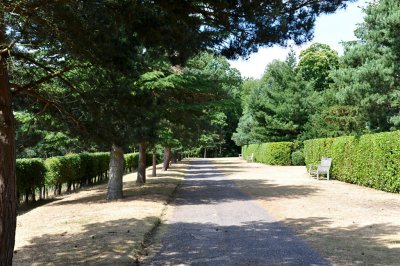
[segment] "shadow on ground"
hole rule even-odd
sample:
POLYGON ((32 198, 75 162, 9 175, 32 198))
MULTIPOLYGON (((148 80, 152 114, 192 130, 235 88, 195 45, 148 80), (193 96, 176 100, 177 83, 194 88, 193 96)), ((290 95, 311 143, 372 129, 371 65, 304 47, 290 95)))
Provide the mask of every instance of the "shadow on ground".
POLYGON ((262 179, 235 179, 235 182, 226 178, 228 176, 235 173, 244 172, 243 167, 227 167, 222 171, 218 169, 218 165, 225 165, 227 164, 213 160, 211 165, 209 160, 203 160, 191 162, 189 169, 185 170, 186 177, 184 184, 181 188, 178 197, 177 205, 217 204, 217 203, 241 200, 252 200, 252 198, 236 193, 230 193, 236 189, 247 187, 256 188, 263 199, 281 198, 297 198, 316 193, 320 190, 315 187, 296 185, 277 185, 262 179), (181 193, 183 195, 191 195, 188 197, 180 197, 181 193))
POLYGON ((60 200, 61 199, 55 198, 50 198, 48 199, 44 199, 38 200, 34 202, 29 202, 28 204, 24 203, 18 206, 17 215, 22 215, 27 213, 33 210, 34 209, 50 203, 60 200))
POLYGON ((142 231, 149 230, 159 218, 155 217, 148 217, 145 219, 140 220, 134 219, 124 219, 111 221, 103 223, 98 223, 84 224, 81 232, 77 234, 71 234, 67 231, 60 234, 46 234, 32 239, 30 245, 27 245, 15 251, 13 265, 31 265, 33 264, 42 265, 132 265, 136 262, 135 253, 143 238, 144 232, 137 229, 143 228, 142 231), (131 232, 137 232, 136 234, 131 232))
MULTIPOLYGON (((216 224, 180 223, 170 225, 178 228, 180 235, 166 235, 162 242, 163 246, 155 257, 144 260, 143 265, 177 265, 181 263, 192 265, 311 265, 310 257, 316 255, 299 245, 299 240, 281 232, 286 230, 291 231, 278 222, 265 222, 256 221, 238 226, 221 226, 216 224), (180 241, 171 241, 175 238, 180 241)), ((348 234, 349 230, 354 233, 370 230, 370 227, 356 227, 352 226, 340 228, 328 229, 313 233, 314 237, 318 239, 318 244, 325 245, 333 255, 329 257, 342 265, 398 265, 398 256, 400 248, 388 248, 386 243, 376 240, 376 236, 385 235, 388 230, 399 231, 398 227, 391 227, 386 224, 373 224, 374 231, 371 237, 349 239, 348 234), (357 253, 349 257, 341 257, 341 249, 352 249, 357 253)), ((290 220, 284 221, 287 226, 292 227, 314 224, 318 225, 330 223, 323 218, 314 217, 308 219, 290 220)), ((315 265, 329 264, 328 261, 323 261, 314 260, 315 265)))
MULTIPOLYGON (((234 262, 230 265, 269 265, 273 264, 302 265, 299 259, 308 253, 300 254, 284 247, 294 240, 290 238, 280 237, 283 224, 277 223, 253 222, 239 226, 221 226, 214 224, 181 223, 173 225, 180 228, 182 234, 178 236, 181 244, 170 246, 168 242, 163 242, 164 247, 159 255, 154 260, 150 259, 143 261, 143 265, 172 265, 182 262, 197 264, 204 262, 209 265, 220 265, 227 261, 234 262), (245 238, 249 238, 253 241, 244 243, 238 238, 238 234, 245 238), (272 246, 271 239, 280 244, 272 246), (213 235, 213 241, 209 241, 209 235, 213 235)), ((70 234, 66 232, 60 234, 44 235, 32 239, 31 244, 23 247, 14 254, 14 265, 30 265, 34 264, 45 265, 134 265, 136 261, 134 249, 140 244, 141 239, 130 232, 139 227, 147 228, 155 222, 156 217, 149 217, 143 220, 131 219, 125 219, 99 223, 87 224, 79 234, 70 234)), ((340 256, 342 249, 353 249, 359 252, 352 257, 333 257, 344 264, 355 265, 397 265, 400 248, 388 248, 387 244, 376 240, 376 236, 385 235, 389 231, 398 232, 400 228, 395 228, 385 224, 375 224, 371 227, 357 227, 353 226, 315 231, 309 232, 317 239, 318 243, 340 256), (371 237, 349 239, 348 235, 350 231, 354 233, 367 231, 371 231, 371 237)), ((293 219, 284 221, 288 226, 293 227, 301 226, 309 228, 323 224, 327 225, 330 222, 320 216, 306 219, 293 219)))
POLYGON ((393 242, 389 236, 400 232, 400 226, 394 226, 390 224, 374 224, 366 226, 361 226, 353 225, 345 227, 330 227, 331 221, 323 217, 311 217, 303 219, 287 219, 283 221, 284 223, 298 232, 305 232, 300 237, 308 240, 314 247, 319 249, 322 253, 330 258, 336 263, 342 265, 399 265, 400 243, 393 242))

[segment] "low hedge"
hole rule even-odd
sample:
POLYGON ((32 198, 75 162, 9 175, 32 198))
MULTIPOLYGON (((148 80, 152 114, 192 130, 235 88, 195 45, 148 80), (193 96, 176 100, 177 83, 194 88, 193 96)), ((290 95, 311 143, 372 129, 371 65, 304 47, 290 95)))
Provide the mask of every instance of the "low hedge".
POLYGON ((242 155, 244 159, 254 153, 254 161, 267 164, 274 165, 291 165, 292 159, 291 161, 291 157, 293 142, 272 142, 270 143, 253 144, 247 145, 242 147, 242 155))
POLYGON ((346 182, 370 187, 390 192, 400 192, 400 131, 390 132, 364 135, 359 137, 351 136, 308 140, 304 142, 304 152, 306 165, 307 164, 320 162, 322 156, 332 157, 332 175, 338 180, 346 182))

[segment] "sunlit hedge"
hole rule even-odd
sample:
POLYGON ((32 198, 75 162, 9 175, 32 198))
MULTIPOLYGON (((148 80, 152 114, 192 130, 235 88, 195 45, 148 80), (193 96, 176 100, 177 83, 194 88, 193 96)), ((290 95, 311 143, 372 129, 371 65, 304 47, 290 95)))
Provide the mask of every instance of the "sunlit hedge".
POLYGON ((400 130, 394 132, 390 132, 374 134, 370 134, 357 137, 351 136, 335 138, 329 138, 308 140, 304 142, 304 152, 306 164, 319 162, 322 156, 332 157, 332 173, 335 178, 342 181, 370 187, 391 192, 400 192, 400 130))
POLYGON ((124 165, 125 171, 129 172, 132 171, 138 167, 138 163, 139 153, 129 153, 124 155, 124 165))
MULTIPOLYGON (((45 160, 41 159, 18 159, 16 164, 17 180, 17 192, 19 197, 24 196, 27 202, 29 197, 35 200, 35 194, 43 192, 45 188, 54 190, 55 194, 61 193, 62 186, 66 184, 67 190, 80 186, 91 184, 102 181, 106 177, 109 167, 110 154, 107 152, 91 153, 71 154, 64 156, 51 157, 45 160)), ((138 153, 130 153, 124 155, 124 163, 125 171, 130 172, 138 167, 138 153)), ((151 166, 152 162, 151 154, 147 154, 146 164, 151 166)))
POLYGON ((246 145, 242 147, 242 155, 244 159, 254 153, 253 161, 273 165, 291 165, 291 157, 293 142, 272 142, 270 143, 254 144, 246 145))
POLYGON ((100 181, 107 176, 109 161, 110 157, 109 153, 84 153, 80 154, 72 154, 64 156, 52 157, 45 160, 41 159, 18 159, 16 163, 17 189, 17 193, 19 197, 24 196, 27 202, 29 197, 35 200, 35 196, 38 191, 41 196, 45 188, 53 188, 55 192, 60 193, 63 184, 67 184, 67 189, 71 189, 71 186, 80 185, 80 186, 100 181))

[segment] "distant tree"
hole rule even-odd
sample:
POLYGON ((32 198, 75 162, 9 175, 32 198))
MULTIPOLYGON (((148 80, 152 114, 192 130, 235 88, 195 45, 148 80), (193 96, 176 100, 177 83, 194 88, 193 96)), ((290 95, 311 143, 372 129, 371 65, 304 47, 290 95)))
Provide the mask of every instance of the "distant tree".
POLYGON ((16 153, 18 158, 30 158, 39 157, 43 158, 53 156, 63 155, 70 152, 94 151, 99 149, 95 144, 83 141, 76 136, 73 136, 63 122, 48 114, 34 113, 23 111, 14 112, 16 121, 16 153))
POLYGON ((314 90, 318 91, 322 91, 328 88, 333 82, 331 75, 331 71, 337 69, 339 66, 339 57, 336 51, 331 49, 328 45, 320 43, 314 43, 308 48, 300 52, 299 62, 296 68, 296 72, 298 72, 304 80, 312 84, 314 90))
POLYGON ((236 131, 232 134, 232 139, 236 145, 241 146, 257 142, 257 141, 252 138, 251 134, 251 130, 254 125, 254 121, 250 112, 249 107, 250 101, 250 97, 252 90, 259 87, 262 81, 258 80, 252 79, 248 79, 243 82, 241 87, 241 91, 240 95, 241 99, 241 105, 242 113, 237 125, 236 131))
POLYGON ((252 124, 250 132, 251 138, 257 142, 280 141, 291 140, 295 139, 300 133, 308 117, 308 111, 306 103, 308 92, 302 81, 295 73, 295 58, 292 52, 285 61, 274 61, 268 65, 258 87, 253 88, 249 96, 248 112, 251 116, 252 124))
POLYGON ((328 109, 323 112, 326 114, 337 115, 335 120, 326 119, 325 127, 334 127, 340 135, 373 132, 387 131, 400 128, 400 85, 398 77, 400 73, 400 68, 398 63, 400 59, 399 36, 400 18, 398 14, 400 10, 400 2, 392 0, 383 0, 373 3, 365 9, 366 16, 356 31, 357 41, 345 43, 345 50, 340 63, 341 67, 331 74, 333 81, 330 102, 326 102, 328 109))

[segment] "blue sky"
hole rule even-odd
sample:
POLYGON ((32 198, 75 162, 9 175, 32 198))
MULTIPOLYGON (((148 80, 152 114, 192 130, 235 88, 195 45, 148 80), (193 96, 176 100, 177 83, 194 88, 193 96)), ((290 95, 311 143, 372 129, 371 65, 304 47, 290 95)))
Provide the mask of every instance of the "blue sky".
MULTIPOLYGON (((301 50, 305 49, 315 42, 325 43, 329 45, 341 55, 343 51, 340 41, 346 41, 355 40, 353 32, 357 28, 357 24, 362 23, 364 15, 361 8, 367 5, 368 0, 358 0, 357 2, 349 4, 347 8, 343 10, 338 10, 336 13, 328 15, 323 15, 317 18, 315 26, 314 38, 311 42, 304 44, 300 47, 296 46, 293 47, 298 55, 301 50)), ((241 73, 243 77, 247 77, 260 78, 264 72, 266 65, 276 59, 284 60, 286 57, 290 48, 284 48, 276 46, 269 48, 262 48, 258 53, 252 54, 248 60, 244 60, 230 61, 232 67, 237 68, 241 73)))

